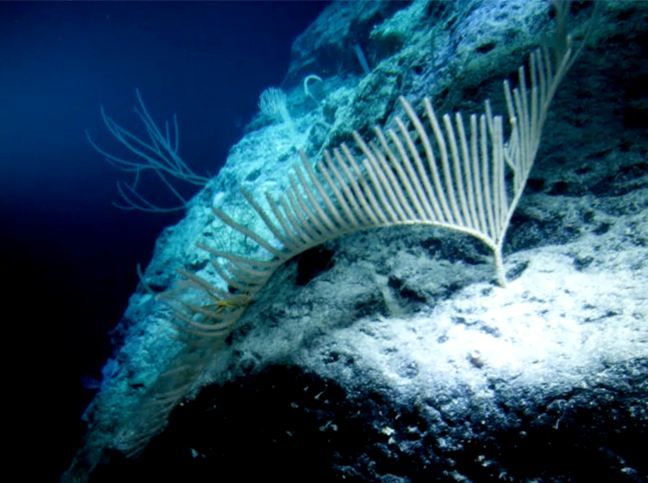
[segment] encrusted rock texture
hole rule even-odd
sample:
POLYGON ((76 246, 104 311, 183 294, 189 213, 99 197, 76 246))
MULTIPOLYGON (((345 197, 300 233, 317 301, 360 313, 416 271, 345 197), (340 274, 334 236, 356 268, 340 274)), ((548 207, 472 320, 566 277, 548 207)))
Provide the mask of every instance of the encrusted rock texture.
MULTIPOLYGON (((442 230, 419 227, 394 228, 354 234, 306 252, 278 270, 221 349, 199 355, 206 362, 189 393, 139 455, 126 459, 118 440, 125 429, 138 427, 147 416, 136 408, 159 375, 188 359, 165 310, 143 289, 134 295, 119 328, 119 344, 101 390, 87 412, 88 436, 69 475, 95 482, 133 481, 296 481, 365 482, 494 481, 648 481, 648 170, 648 3, 639 1, 571 2, 570 25, 578 42, 589 29, 587 45, 555 95, 532 174, 507 235, 504 251, 509 287, 495 285, 490 254, 476 239, 442 230)), ((496 113, 503 113, 502 80, 514 77, 532 49, 551 40, 553 19, 549 2, 522 0, 460 2, 334 2, 293 45, 293 61, 283 86, 295 128, 290 129, 259 114, 250 124, 220 173, 192 202, 186 219, 160 236, 155 256, 144 274, 150 288, 160 292, 173 286, 177 267, 200 271, 207 263, 207 255, 194 247, 197 241, 233 251, 246 242, 226 232, 210 213, 212 203, 260 232, 263 228, 237 191, 241 186, 256 195, 280 192, 301 149, 316 161, 322 150, 350 140, 353 129, 367 134, 373 125, 391 126, 400 111, 398 95, 416 101, 429 95, 438 112, 479 112, 489 98, 496 113), (307 96, 302 80, 311 74, 322 78, 310 82, 307 96), (371 70, 365 73, 357 57, 361 50, 371 70)))

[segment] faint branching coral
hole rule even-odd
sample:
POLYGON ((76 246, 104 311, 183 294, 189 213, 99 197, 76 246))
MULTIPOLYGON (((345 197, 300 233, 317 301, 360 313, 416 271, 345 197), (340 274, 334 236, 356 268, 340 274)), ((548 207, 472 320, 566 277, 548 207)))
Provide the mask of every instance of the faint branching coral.
POLYGON ((272 119, 282 122, 291 132, 294 136, 297 134, 296 128, 287 106, 287 97, 284 91, 278 88, 270 87, 263 91, 258 102, 258 106, 261 112, 272 119))
POLYGON ((147 138, 137 136, 107 115, 103 107, 100 108, 102 119, 108 131, 130 157, 126 158, 111 153, 99 146, 86 130, 86 137, 93 148, 104 157, 107 162, 117 169, 133 176, 130 182, 117 182, 117 188, 120 200, 112 203, 117 207, 124 210, 136 210, 157 213, 166 213, 184 210, 187 204, 187 199, 181 192, 180 185, 204 186, 211 178, 196 174, 182 159, 179 154, 179 130, 177 118, 174 114, 171 123, 165 121, 163 130, 156 124, 145 105, 139 90, 136 90, 137 104, 133 109, 145 129, 147 138), (173 203, 163 206, 149 199, 140 191, 143 181, 143 177, 148 174, 152 174, 171 197, 173 203))

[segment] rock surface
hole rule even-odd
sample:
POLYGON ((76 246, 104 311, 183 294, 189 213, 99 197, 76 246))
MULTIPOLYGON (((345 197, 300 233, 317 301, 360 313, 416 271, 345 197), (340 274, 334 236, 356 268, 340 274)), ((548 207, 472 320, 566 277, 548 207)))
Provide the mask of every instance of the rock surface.
MULTIPOLYGON (((217 353, 188 349, 174 338, 167 311, 143 290, 135 294, 120 326, 123 341, 100 392, 86 414, 88 437, 66 478, 95 481, 238 481, 277 478, 283 481, 647 481, 648 413, 648 155, 648 4, 643 2, 599 2, 587 47, 559 89, 549 115, 539 156, 507 237, 504 258, 511 284, 505 289, 493 285, 489 253, 474 239, 429 228, 395 228, 351 235, 306 253, 281 268, 240 321, 240 326, 217 353), (174 410, 164 431, 146 433, 148 415, 138 408, 159 375, 193 359, 202 361, 185 402, 174 410), (152 440, 138 457, 124 458, 124 434, 143 433, 152 440)), ((476 1, 462 2, 367 3, 333 3, 295 43, 286 87, 297 134, 260 116, 250 123, 246 137, 233 147, 226 166, 192 204, 185 220, 162 235, 144 279, 155 292, 171 287, 177 266, 200 271, 208 260, 193 244, 198 240, 230 250, 246 242, 226 234, 209 212, 212 201, 237 219, 261 229, 237 192, 238 185, 256 194, 280 191, 299 148, 312 156, 377 123, 391 125, 400 93, 414 100, 428 94, 439 111, 477 112, 487 97, 501 113, 501 80, 512 76, 530 50, 547 39, 553 25, 545 1, 476 1), (304 93, 301 80, 311 73, 323 78, 311 85, 320 102, 304 93), (354 53, 354 44, 363 48, 372 71, 364 76, 354 53)), ((591 3, 573 3, 572 25, 578 34, 592 14, 591 3)))

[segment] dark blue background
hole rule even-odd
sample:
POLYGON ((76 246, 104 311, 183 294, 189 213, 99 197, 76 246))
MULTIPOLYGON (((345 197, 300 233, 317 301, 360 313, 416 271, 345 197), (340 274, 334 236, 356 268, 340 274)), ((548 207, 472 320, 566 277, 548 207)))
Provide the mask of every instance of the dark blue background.
POLYGON ((112 146, 99 116, 99 105, 125 126, 136 127, 132 109, 138 87, 156 120, 168 119, 176 112, 180 123, 182 156, 197 172, 215 174, 224 162, 229 148, 242 136, 242 128, 256 110, 259 93, 269 85, 279 85, 287 70, 291 41, 313 21, 326 4, 318 2, 154 3, 4 3, 0 4, 0 247, 2 255, 4 353, 11 356, 5 371, 6 400, 13 403, 8 415, 19 433, 11 444, 24 461, 21 478, 54 482, 71 457, 81 434, 80 413, 93 395, 79 384, 82 376, 99 377, 100 366, 111 353, 108 332, 119 319, 137 282, 136 263, 147 265, 159 230, 183 216, 119 211, 110 204, 116 199, 115 182, 124 178, 91 149, 83 133, 87 128, 102 145, 112 146))

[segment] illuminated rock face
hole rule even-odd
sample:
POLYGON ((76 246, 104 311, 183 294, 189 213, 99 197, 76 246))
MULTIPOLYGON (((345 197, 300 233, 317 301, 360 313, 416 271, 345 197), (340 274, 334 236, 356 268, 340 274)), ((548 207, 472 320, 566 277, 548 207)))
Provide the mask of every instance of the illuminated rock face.
MULTIPOLYGON (((471 238, 424 228, 396 228, 348 236, 291 262, 278 271, 248 311, 218 356, 208 366, 204 385, 195 398, 173 411, 167 429, 137 458, 125 461, 115 452, 94 472, 93 481, 114 481, 139 476, 185 481, 279 478, 285 481, 641 481, 648 472, 641 450, 647 442, 648 304, 644 290, 648 279, 648 179, 645 83, 646 5, 626 3, 603 5, 589 45, 562 85, 547 122, 542 148, 504 246, 510 285, 504 290, 488 282, 491 268, 486 251, 471 238)), ((549 27, 545 3, 486 2, 469 13, 418 3, 396 12, 373 10, 375 29, 366 29, 367 59, 379 72, 364 78, 351 57, 335 66, 359 77, 332 80, 321 111, 331 129, 316 139, 333 143, 344 135, 341 127, 381 121, 387 110, 382 101, 404 81, 414 92, 431 91, 452 110, 469 108, 499 90, 501 77, 521 63, 512 52, 529 50, 549 27), (403 63, 409 66, 405 76, 395 68, 403 63), (493 29, 484 34, 485 18, 493 29)), ((232 151, 231 160, 214 182, 214 192, 247 179, 272 187, 290 155, 290 142, 285 147, 286 157, 272 157, 262 149, 278 134, 276 125, 253 130, 232 151)), ((161 267, 160 286, 168 284, 166 262, 179 250, 181 240, 205 225, 207 207, 194 209, 183 224, 161 243, 151 267, 161 267)), ((304 68, 308 41, 345 16, 329 9, 296 44, 293 74, 304 68)), ((321 34, 311 48, 313 73, 332 66, 338 37, 321 34)), ((147 304, 130 308, 134 320, 145 321, 147 304)), ((359 20, 348 25, 369 26, 365 12, 349 9, 359 20)), ((94 420, 102 421, 99 404, 94 420)), ((292 113, 300 130, 300 114, 292 113)))

